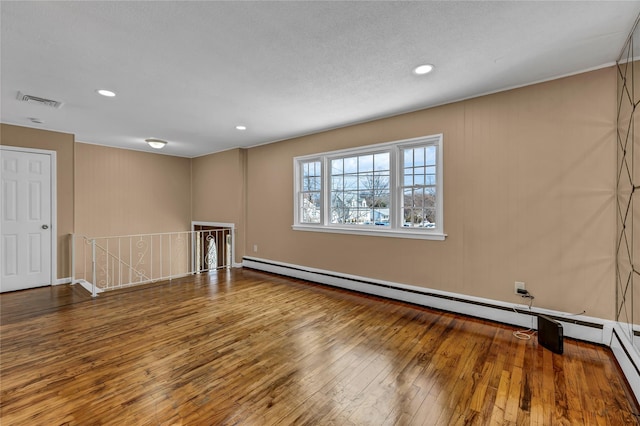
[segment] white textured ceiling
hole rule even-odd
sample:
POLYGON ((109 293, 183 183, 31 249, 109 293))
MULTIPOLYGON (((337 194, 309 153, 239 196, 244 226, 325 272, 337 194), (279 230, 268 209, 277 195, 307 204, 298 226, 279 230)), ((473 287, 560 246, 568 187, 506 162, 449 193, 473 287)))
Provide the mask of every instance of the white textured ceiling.
POLYGON ((77 141, 151 151, 142 140, 152 137, 170 141, 162 153, 192 157, 236 147, 247 147, 402 113, 603 66, 615 62, 640 10, 640 1, 552 2, 265 2, 184 2, 180 1, 100 2, 1 2, 1 122, 73 133, 77 141), (65 102, 62 108, 54 109, 15 100, 18 92, 65 102), (423 63, 435 64, 435 71, 425 76, 412 75, 411 68, 423 63), (116 98, 103 98, 94 92, 101 87, 116 91, 116 98), (37 117, 44 122, 36 126, 27 118, 37 117), (237 123, 247 125, 247 131, 234 130, 237 123))

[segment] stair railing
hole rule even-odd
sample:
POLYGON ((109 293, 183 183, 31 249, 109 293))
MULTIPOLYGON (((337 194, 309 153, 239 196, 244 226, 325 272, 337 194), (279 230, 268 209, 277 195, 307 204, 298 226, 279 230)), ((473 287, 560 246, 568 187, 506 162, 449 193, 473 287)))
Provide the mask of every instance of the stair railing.
POLYGON ((128 235, 104 237, 89 237, 71 234, 71 259, 72 283, 78 283, 91 292, 93 297, 104 291, 174 279, 197 273, 231 267, 233 263, 233 228, 221 228, 210 230, 128 235))

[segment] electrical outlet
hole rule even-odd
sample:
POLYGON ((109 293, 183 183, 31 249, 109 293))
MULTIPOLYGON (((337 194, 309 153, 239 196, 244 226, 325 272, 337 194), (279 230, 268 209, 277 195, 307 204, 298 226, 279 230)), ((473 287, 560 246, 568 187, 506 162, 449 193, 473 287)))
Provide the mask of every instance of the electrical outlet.
POLYGON ((253 252, 258 252, 258 246, 259 245, 255 244, 253 246, 253 252))
POLYGON ((515 284, 514 293, 520 295, 524 293, 520 291, 519 290, 525 291, 523 290, 526 290, 524 282, 520 282, 516 281, 515 284))

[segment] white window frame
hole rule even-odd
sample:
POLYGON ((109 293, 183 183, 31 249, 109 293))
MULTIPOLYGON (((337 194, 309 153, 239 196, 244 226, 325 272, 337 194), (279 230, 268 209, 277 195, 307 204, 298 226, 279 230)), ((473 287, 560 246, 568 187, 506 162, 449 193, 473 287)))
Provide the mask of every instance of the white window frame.
POLYGON ((291 229, 298 231, 325 232, 335 233, 417 239, 436 240, 443 241, 447 236, 444 232, 444 224, 443 163, 443 134, 438 134, 348 149, 295 157, 293 161, 294 171, 294 222, 291 229), (330 223, 330 185, 331 175, 330 164, 333 159, 379 153, 390 152, 390 179, 391 205, 389 209, 390 219, 390 226, 350 225, 330 223), (402 174, 402 159, 400 154, 402 149, 427 145, 436 146, 436 228, 403 227, 404 222, 401 209, 403 193, 401 184, 402 174), (320 161, 322 170, 320 223, 301 223, 300 218, 300 197, 302 178, 302 164, 309 161, 320 161))

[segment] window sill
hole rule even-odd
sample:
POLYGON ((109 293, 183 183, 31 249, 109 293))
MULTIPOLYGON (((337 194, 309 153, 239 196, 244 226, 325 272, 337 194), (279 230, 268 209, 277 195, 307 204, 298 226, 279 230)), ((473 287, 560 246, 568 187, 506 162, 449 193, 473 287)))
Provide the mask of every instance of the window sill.
POLYGON ((413 231, 394 229, 383 229, 379 228, 369 229, 353 226, 325 226, 303 225, 292 225, 292 229, 298 231, 333 233, 387 237, 397 238, 418 239, 444 241, 448 234, 433 231, 413 230, 413 231))

